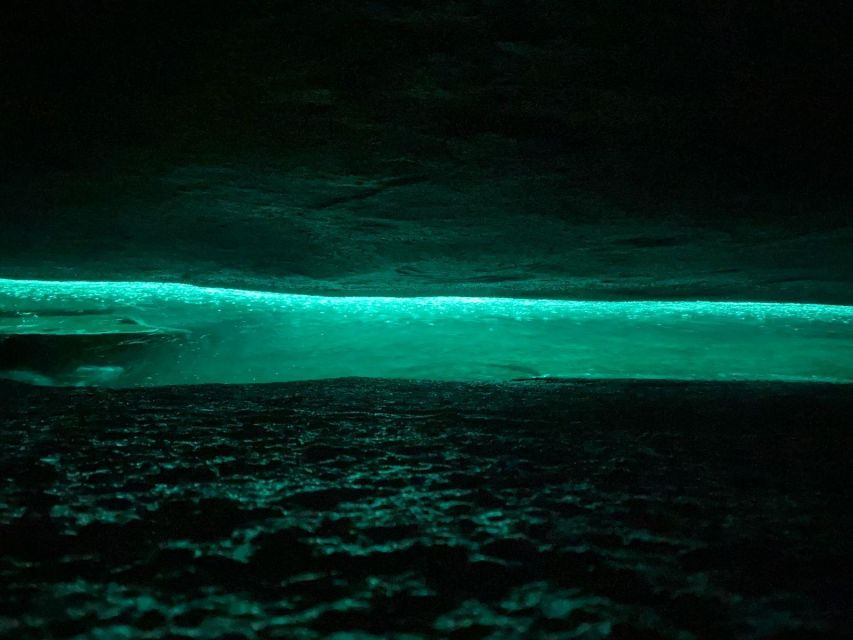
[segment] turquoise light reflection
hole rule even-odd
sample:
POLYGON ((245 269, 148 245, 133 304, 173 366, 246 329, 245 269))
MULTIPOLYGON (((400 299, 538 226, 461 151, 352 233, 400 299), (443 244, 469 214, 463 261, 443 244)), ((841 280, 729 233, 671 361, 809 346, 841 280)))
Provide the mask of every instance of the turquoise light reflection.
MULTIPOLYGON (((145 346, 129 355, 124 350, 101 347, 96 339, 74 356, 74 366, 61 378, 47 378, 48 383, 82 384, 92 379, 75 373, 77 367, 107 371, 94 383, 123 386, 220 382, 225 383, 300 380, 348 376, 493 381, 542 376, 602 378, 614 377, 707 380, 736 379, 853 382, 853 307, 811 304, 684 301, 583 301, 445 297, 404 298, 311 296, 200 287, 172 283, 0 280, 0 339, 18 334, 101 335, 128 334, 126 341, 148 336, 145 346)), ((7 365, 7 377, 27 378, 19 370, 10 376, 7 365)), ((38 361, 27 365, 37 371, 38 361)))

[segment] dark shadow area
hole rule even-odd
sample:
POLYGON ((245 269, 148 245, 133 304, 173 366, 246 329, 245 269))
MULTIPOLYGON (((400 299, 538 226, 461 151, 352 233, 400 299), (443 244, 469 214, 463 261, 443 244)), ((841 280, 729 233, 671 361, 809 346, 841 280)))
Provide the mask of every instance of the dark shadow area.
POLYGON ((1 490, 0 627, 14 638, 67 637, 84 631, 152 637, 248 638, 323 637, 332 632, 448 637, 560 637, 574 633, 586 638, 841 638, 850 625, 851 565, 850 395, 847 387, 813 385, 563 381, 476 385, 350 379, 285 385, 184 387, 140 391, 46 390, 0 383, 1 462, 7 482, 1 490))
POLYGON ((721 2, 514 2, 498 0, 451 2, 252 2, 10 2, 3 11, 4 165, 17 167, 78 166, 115 145, 141 146, 154 151, 230 152, 237 148, 278 154, 321 144, 351 150, 369 142, 385 153, 443 154, 448 138, 471 141, 483 133, 516 142, 519 157, 566 161, 582 159, 597 180, 687 187, 709 196, 721 185, 758 189, 848 187, 851 178, 849 109, 851 62, 845 29, 852 17, 847 2, 824 2, 819 7, 786 0, 759 3, 721 2))
POLYGON ((843 27, 852 22, 848 3, 759 2, 514 2, 499 0, 448 2, 56 2, 19 0, 5 5, 0 30, 3 96, 0 105, 1 272, 9 277, 172 280, 284 291, 378 291, 425 295, 476 288, 480 294, 561 297, 681 297, 849 302, 851 275, 851 58, 843 27))

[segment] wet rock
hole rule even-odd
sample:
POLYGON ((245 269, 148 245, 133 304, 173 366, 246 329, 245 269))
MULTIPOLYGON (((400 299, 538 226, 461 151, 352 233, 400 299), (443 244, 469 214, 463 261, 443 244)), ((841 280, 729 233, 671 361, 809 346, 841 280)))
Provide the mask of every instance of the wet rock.
POLYGON ((852 401, 845 389, 818 386, 669 384, 656 382, 562 382, 479 385, 345 380, 285 385, 108 391, 0 388, 0 462, 12 481, 0 485, 1 616, 40 623, 17 637, 111 632, 126 627, 159 640, 172 634, 212 639, 251 626, 258 638, 359 634, 548 636, 569 633, 616 637, 707 638, 812 633, 808 620, 821 620, 827 638, 848 628, 850 497, 833 483, 850 475, 845 447, 852 401), (771 474, 783 467, 794 480, 745 486, 731 469, 748 467, 771 474), (67 439, 68 408, 93 416, 79 440, 67 439), (211 464, 211 454, 239 451, 239 461, 212 474, 194 472, 211 464), (614 461, 635 471, 634 480, 621 484, 613 479, 614 461), (289 410, 268 419, 257 407, 288 402, 289 410), (683 416, 655 432, 658 416, 668 411, 683 416), (32 472, 33 460, 48 460, 52 473, 32 472), (643 447, 650 443, 667 457, 646 457, 643 447), (182 468, 165 483, 159 481, 170 464, 182 468), (312 447, 325 453, 306 459, 301 452, 312 447), (437 427, 423 430, 424 415, 437 427), (795 436, 796 447, 777 444, 795 436))

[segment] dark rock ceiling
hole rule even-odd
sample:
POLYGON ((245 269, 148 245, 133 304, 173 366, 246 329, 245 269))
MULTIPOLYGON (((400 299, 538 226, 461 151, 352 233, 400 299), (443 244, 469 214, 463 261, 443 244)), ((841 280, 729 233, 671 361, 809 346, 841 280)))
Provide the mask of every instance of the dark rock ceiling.
POLYGON ((568 297, 698 297, 848 301, 851 277, 849 80, 852 62, 844 32, 846 3, 768 2, 573 2, 559 1, 360 2, 342 0, 320 3, 12 2, 5 11, 2 119, 2 276, 172 279, 286 290, 421 293, 461 292, 568 297))

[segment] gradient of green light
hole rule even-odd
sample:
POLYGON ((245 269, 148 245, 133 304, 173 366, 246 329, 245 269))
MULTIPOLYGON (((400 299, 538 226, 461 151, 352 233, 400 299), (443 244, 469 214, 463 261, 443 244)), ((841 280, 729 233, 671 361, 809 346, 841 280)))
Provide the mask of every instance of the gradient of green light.
MULTIPOLYGON (((172 283, 0 280, 0 311, 24 313, 42 311, 97 312, 130 318, 149 326, 188 332, 177 348, 151 351, 150 357, 130 364, 116 385, 178 384, 204 382, 261 382, 314 379, 346 376, 493 381, 532 376, 663 378, 701 380, 739 379, 853 382, 853 307, 812 304, 689 301, 584 301, 446 297, 401 298, 312 296, 201 287, 172 283)), ((15 332, 8 321, 2 331, 15 332)))

